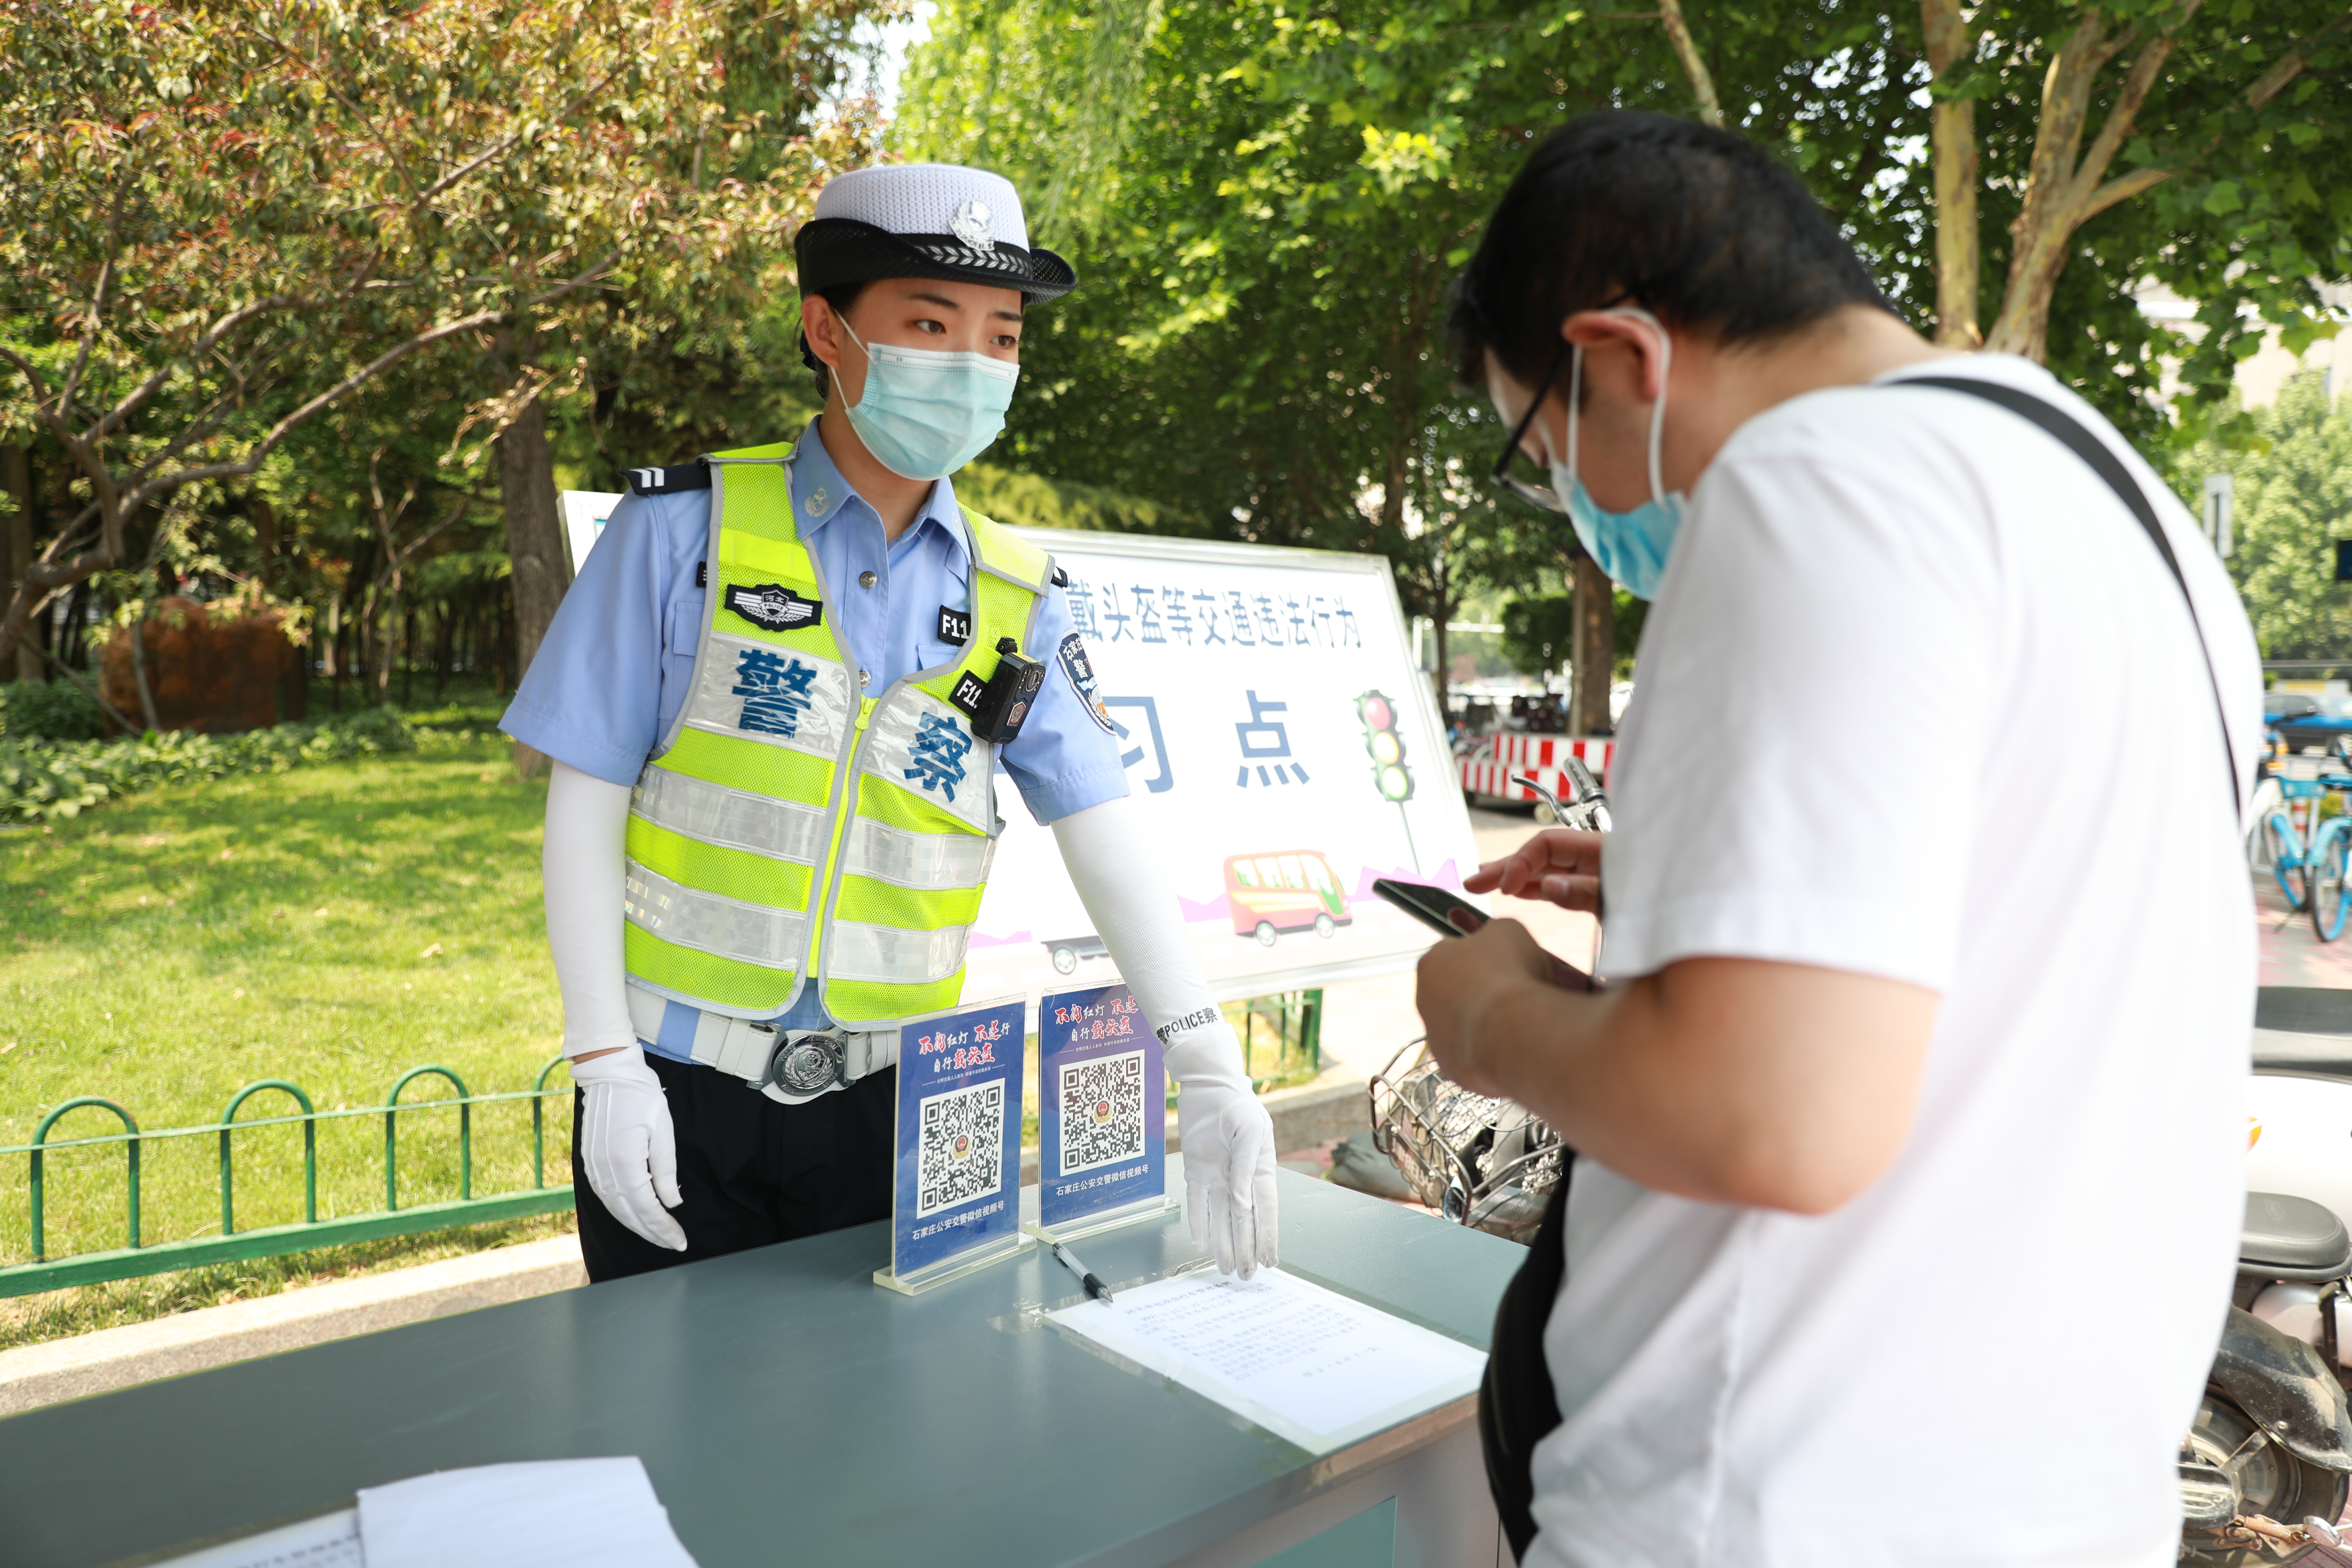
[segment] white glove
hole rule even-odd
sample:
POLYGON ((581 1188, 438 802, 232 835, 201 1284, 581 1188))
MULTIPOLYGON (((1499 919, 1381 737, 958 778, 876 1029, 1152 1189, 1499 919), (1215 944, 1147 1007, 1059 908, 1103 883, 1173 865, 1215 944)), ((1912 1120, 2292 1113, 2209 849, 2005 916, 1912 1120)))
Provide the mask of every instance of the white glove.
POLYGON ((1276 1156, 1271 1117, 1241 1071, 1241 1048, 1221 1015, 1213 1026, 1197 1026, 1169 1045, 1165 1058, 1179 1085, 1178 1119, 1186 1177, 1186 1213, 1195 1245, 1213 1251, 1221 1270, 1248 1278, 1259 1268, 1277 1265, 1278 1205, 1276 1184, 1276 1156))
POLYGON ((1213 1249, 1221 1268, 1246 1276, 1276 1263, 1276 1152, 1270 1118, 1251 1089, 1238 1042, 1212 999, 1174 899, 1158 865, 1150 831, 1130 797, 1100 803, 1052 824, 1066 868, 1100 939, 1163 1042, 1168 1070, 1181 1086, 1177 1112, 1187 1180, 1187 1211, 1196 1246, 1213 1249))
POLYGON ((625 885, 624 841, 631 792, 556 762, 551 769, 543 847, 543 880, 551 949, 563 1002, 565 1053, 585 1098, 580 1133, 580 1158, 594 1194, 620 1223, 655 1245, 684 1251, 685 1233, 661 1205, 678 1206, 674 1129, 659 1081, 645 1060, 625 1001, 622 910, 625 885), (606 1051, 583 1063, 579 1057, 606 1051))
POLYGON ((665 1208, 680 1206, 673 1123, 660 1083, 634 1040, 626 1048, 571 1064, 573 1079, 585 1092, 578 1152, 591 1188, 608 1211, 626 1227, 652 1244, 682 1252, 688 1246, 684 1231, 665 1208))

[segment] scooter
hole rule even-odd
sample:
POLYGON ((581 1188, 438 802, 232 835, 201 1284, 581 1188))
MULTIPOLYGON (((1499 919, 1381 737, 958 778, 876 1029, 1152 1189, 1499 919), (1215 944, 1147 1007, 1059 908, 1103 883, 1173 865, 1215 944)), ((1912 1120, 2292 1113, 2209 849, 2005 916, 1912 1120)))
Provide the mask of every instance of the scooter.
POLYGON ((2352 1273, 2352 990, 2265 986, 2258 994, 2248 1096, 2248 1195, 2238 1276, 2224 1335, 2195 1424, 2184 1441, 2179 1468, 2185 1521, 2180 1562, 2231 1565, 2293 1562, 2317 1546, 2343 1543, 2336 1524, 2352 1490, 2352 1407, 2345 1390, 2352 1342, 2344 1315, 2352 1273))

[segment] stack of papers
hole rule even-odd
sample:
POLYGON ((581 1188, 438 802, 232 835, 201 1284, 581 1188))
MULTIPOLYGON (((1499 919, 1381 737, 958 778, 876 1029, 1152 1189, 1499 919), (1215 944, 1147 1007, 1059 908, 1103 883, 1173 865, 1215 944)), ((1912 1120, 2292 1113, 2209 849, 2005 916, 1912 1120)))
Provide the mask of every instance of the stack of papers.
POLYGON ((1048 1314, 1052 1319, 1117 1354, 1203 1395, 1311 1452, 1326 1453, 1476 1390, 1484 1373, 1486 1352, 1277 1270, 1264 1270, 1251 1279, 1199 1274, 1165 1279, 1118 1291, 1110 1305, 1094 1300, 1048 1314))
POLYGON ((169 1568, 696 1568, 677 1538, 639 1458, 631 1457, 500 1464, 431 1474, 359 1492, 357 1508, 174 1561, 169 1568))

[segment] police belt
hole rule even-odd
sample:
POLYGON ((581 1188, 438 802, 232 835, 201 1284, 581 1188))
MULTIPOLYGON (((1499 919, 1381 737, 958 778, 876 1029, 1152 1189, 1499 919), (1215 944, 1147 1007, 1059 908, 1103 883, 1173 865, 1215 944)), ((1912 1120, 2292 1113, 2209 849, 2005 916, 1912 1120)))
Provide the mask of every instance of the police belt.
MULTIPOLYGON (((821 1030, 780 1030, 772 1026, 698 1009, 690 1059, 736 1077, 784 1103, 799 1103, 854 1083, 898 1061, 898 1031, 856 1032, 835 1027, 821 1030)), ((641 1041, 658 1041, 670 1002, 633 984, 624 987, 634 1027, 641 1041)))

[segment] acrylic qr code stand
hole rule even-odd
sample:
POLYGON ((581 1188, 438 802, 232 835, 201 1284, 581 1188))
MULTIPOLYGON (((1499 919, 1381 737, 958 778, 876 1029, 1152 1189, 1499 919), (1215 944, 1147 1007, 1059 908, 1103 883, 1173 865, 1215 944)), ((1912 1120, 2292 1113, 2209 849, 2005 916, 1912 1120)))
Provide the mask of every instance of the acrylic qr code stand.
POLYGON ((1168 1194, 1165 1155, 1165 1076, 1160 1047, 1127 985, 1113 984, 1046 994, 1039 1006, 1040 1074, 1039 1184, 1033 1194, 1024 1191, 1023 1229, 1046 1242, 1067 1242, 1139 1222, 1160 1220, 1181 1204, 1168 1194), (1097 1128, 1124 1131, 1120 1147, 1106 1151, 1082 1150, 1070 1142, 1073 1130, 1090 1133, 1097 1128), (1105 1074, 1128 1070, 1128 1110, 1116 1104, 1117 1092, 1104 1089, 1105 1074), (1097 1087, 1074 1101, 1071 1091, 1082 1080, 1097 1087))
POLYGON ((910 1296, 991 1266, 1034 1244, 1020 1226, 1020 1152, 1025 1004, 1017 994, 907 1020, 901 1026, 895 1121, 891 1266, 872 1275, 876 1284, 910 1296))

